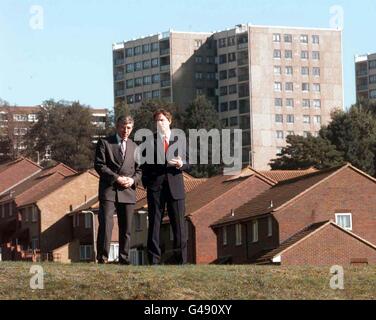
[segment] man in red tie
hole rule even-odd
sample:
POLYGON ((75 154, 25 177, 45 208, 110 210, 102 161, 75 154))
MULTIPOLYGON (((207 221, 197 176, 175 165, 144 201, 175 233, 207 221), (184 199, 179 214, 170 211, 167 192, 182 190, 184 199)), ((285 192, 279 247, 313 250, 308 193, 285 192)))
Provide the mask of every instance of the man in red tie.
POLYGON ((150 264, 160 264, 161 260, 160 235, 160 231, 161 223, 166 206, 170 221, 174 237, 174 259, 177 264, 183 264, 187 263, 187 234, 185 226, 185 195, 183 175, 183 170, 188 171, 190 167, 187 161, 183 161, 183 156, 177 155, 168 161, 165 159, 169 148, 175 143, 177 143, 177 139, 172 137, 170 126, 172 122, 172 114, 162 108, 154 113, 154 120, 157 128, 157 132, 154 136, 154 163, 147 163, 142 166, 143 173, 142 180, 144 185, 147 190, 148 210, 149 223, 148 238, 148 256, 150 264), (157 153, 160 149, 164 151, 163 162, 157 160, 161 155, 157 153))

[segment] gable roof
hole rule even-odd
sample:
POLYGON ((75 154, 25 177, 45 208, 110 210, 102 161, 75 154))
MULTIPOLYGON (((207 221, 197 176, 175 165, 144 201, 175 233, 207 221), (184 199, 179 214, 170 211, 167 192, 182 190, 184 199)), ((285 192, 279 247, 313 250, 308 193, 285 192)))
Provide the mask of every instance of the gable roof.
POLYGON ((303 176, 281 182, 266 191, 238 208, 234 210, 234 215, 228 215, 216 222, 211 226, 217 226, 221 224, 233 223, 242 220, 247 220, 254 217, 270 213, 278 210, 292 201, 309 191, 309 190, 325 180, 332 175, 337 173, 348 167, 353 168, 351 165, 347 164, 347 165, 330 169, 319 171, 303 176))
POLYGON ((260 171, 260 173, 278 182, 280 182, 293 179, 299 177, 307 175, 318 171, 317 169, 313 168, 308 168, 310 169, 302 170, 278 170, 264 171, 260 171))
POLYGON ((16 186, 38 173, 42 170, 42 167, 30 160, 26 158, 21 157, 16 160, 4 163, 5 164, 0 165, 0 195, 5 193, 16 186))
POLYGON ((256 263, 267 263, 274 262, 273 260, 292 248, 318 232, 319 231, 329 226, 332 226, 338 229, 352 237, 356 238, 359 241, 376 250, 376 246, 352 232, 343 228, 335 223, 334 221, 323 221, 311 225, 305 228, 294 235, 281 244, 278 248, 268 251, 261 255, 256 259, 256 263))

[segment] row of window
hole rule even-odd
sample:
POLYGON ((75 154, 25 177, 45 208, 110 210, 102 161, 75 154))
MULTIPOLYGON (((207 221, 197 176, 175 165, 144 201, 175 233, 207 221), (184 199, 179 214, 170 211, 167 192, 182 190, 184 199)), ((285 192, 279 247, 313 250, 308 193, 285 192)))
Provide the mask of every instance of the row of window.
POLYGON ((217 73, 213 72, 206 72, 208 73, 200 72, 195 72, 195 79, 198 80, 217 80, 217 73))
MULTIPOLYGON (((301 75, 307 76, 310 75, 310 68, 306 66, 302 66, 300 70, 301 75)), ((289 75, 293 75, 294 73, 294 68, 291 66, 286 66, 285 69, 284 74, 289 75)), ((277 75, 282 75, 282 67, 280 66, 274 66, 274 74, 277 75)), ((320 67, 313 67, 312 70, 312 75, 316 76, 320 76, 320 67)))
POLYGON ((220 96, 224 96, 234 94, 238 94, 240 98, 249 96, 249 87, 248 83, 243 83, 245 84, 241 84, 237 85, 235 84, 227 86, 223 86, 219 88, 219 94, 220 96))
MULTIPOLYGON (((302 102, 302 107, 305 108, 310 108, 311 106, 315 108, 321 108, 321 100, 319 99, 309 100, 311 99, 303 99, 302 102)), ((285 100, 285 106, 288 107, 294 107, 295 101, 294 99, 290 98, 289 98, 285 100)), ((282 107, 283 105, 283 99, 281 98, 275 98, 275 102, 274 103, 276 107, 282 107)))
MULTIPOLYGON (((308 60, 310 55, 308 50, 302 50, 300 54, 300 58, 303 60, 308 60)), ((273 58, 276 59, 281 59, 282 57, 282 51, 278 49, 275 49, 273 53, 273 58)), ((320 52, 318 51, 312 51, 311 55, 313 60, 320 60, 320 52)), ((293 51, 291 50, 285 50, 284 55, 285 58, 288 59, 292 59, 293 57, 293 51)))
POLYGON ((152 43, 141 45, 131 48, 126 48, 125 51, 125 55, 126 57, 130 57, 148 53, 151 52, 158 51, 159 49, 159 43, 157 42, 153 42, 155 43, 152 43))
MULTIPOLYGON (((310 124, 313 119, 313 124, 321 124, 321 116, 319 115, 309 116, 311 115, 303 115, 303 123, 306 124, 310 124)), ((275 114, 275 123, 284 123, 284 115, 282 114, 275 114)), ((289 114, 287 115, 286 116, 286 123, 292 124, 295 123, 295 117, 293 114, 289 114)))
MULTIPOLYGON (((84 215, 83 213, 84 219, 84 227, 87 229, 92 228, 92 215, 89 213, 85 213, 84 215)), ((73 228, 76 228, 80 226, 80 216, 79 214, 75 214, 74 216, 73 214, 73 228)))
POLYGON ((235 36, 230 36, 230 37, 218 39, 218 47, 220 48, 234 46, 237 44, 239 45, 240 44, 248 43, 248 37, 244 37, 244 36, 236 38, 235 36))
MULTIPOLYGON (((13 114, 13 121, 20 122, 37 122, 37 115, 35 114, 13 114)), ((8 121, 8 118, 6 114, 0 114, 0 122, 4 122, 8 121)))
POLYGON ((130 79, 126 81, 125 85, 127 89, 135 87, 139 87, 143 85, 149 85, 160 82, 160 74, 153 74, 155 75, 150 75, 142 77, 139 77, 134 79, 130 79))
POLYGON ((155 58, 153 59, 147 60, 135 62, 135 63, 126 64, 126 73, 130 73, 132 72, 146 70, 152 68, 158 67, 160 63, 159 60, 159 58, 155 58))
POLYGON ((236 110, 239 108, 239 112, 240 114, 245 113, 249 113, 250 109, 249 111, 250 104, 249 106, 249 100, 239 100, 239 102, 236 100, 232 100, 234 101, 229 101, 221 102, 219 108, 216 110, 220 112, 225 112, 229 111, 236 110))
POLYGON ((207 57, 199 56, 195 56, 195 63, 198 64, 204 64, 204 62, 207 64, 216 64, 216 57, 212 56, 205 56, 207 57))
POLYGON ((26 128, 14 128, 14 135, 20 135, 22 136, 27 134, 28 129, 26 128))
MULTIPOLYGON (((293 39, 293 38, 292 34, 287 34, 281 35, 280 33, 277 33, 273 34, 273 42, 281 42, 283 37, 284 42, 287 43, 292 43, 293 39)), ((300 43, 305 43, 305 44, 309 43, 309 35, 305 34, 301 34, 300 37, 300 43)), ((318 35, 312 35, 311 38, 311 42, 314 44, 319 44, 320 42, 320 36, 318 35)))
POLYGON ((127 104, 131 104, 140 102, 143 100, 157 99, 160 98, 160 92, 159 90, 155 90, 153 91, 149 91, 142 93, 138 93, 134 95, 128 95, 126 96, 126 100, 127 104))
MULTIPOLYGON (((307 92, 311 91, 316 92, 321 92, 321 85, 318 83, 313 83, 311 86, 310 83, 302 83, 302 87, 301 88, 303 92, 307 92)), ((286 92, 287 91, 294 91, 294 86, 293 82, 286 82, 284 86, 286 92)), ((274 85, 274 91, 279 92, 281 92, 283 87, 281 82, 275 82, 274 85)))
MULTIPOLYGON (((279 139, 285 139, 285 137, 293 135, 295 135, 295 132, 293 131, 288 131, 287 130, 286 135, 284 131, 277 130, 276 133, 276 138, 279 139)), ((320 134, 319 133, 317 130, 316 132, 304 131, 303 134, 304 137, 308 137, 308 135, 312 135, 312 136, 316 137, 320 134)), ((279 152, 277 153, 279 153, 283 150, 278 150, 279 152)), ((280 147, 279 149, 281 149, 280 147)))
POLYGON ((37 222, 38 220, 38 212, 36 207, 35 206, 31 206, 33 207, 26 208, 24 212, 23 213, 23 221, 26 222, 37 222))

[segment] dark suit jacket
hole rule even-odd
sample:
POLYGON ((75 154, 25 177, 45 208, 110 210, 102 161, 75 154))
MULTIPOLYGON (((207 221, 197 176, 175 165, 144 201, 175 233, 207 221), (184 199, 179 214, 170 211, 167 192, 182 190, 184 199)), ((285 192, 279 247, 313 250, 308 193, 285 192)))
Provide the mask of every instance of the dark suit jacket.
POLYGON ((94 168, 100 176, 99 189, 99 200, 116 201, 123 203, 136 204, 136 194, 135 190, 137 185, 141 179, 141 169, 134 159, 134 153, 137 147, 137 146, 132 140, 128 138, 126 146, 126 152, 125 159, 123 160, 119 143, 118 144, 116 134, 103 139, 99 139, 96 149, 95 161, 94 168), (116 181, 119 176, 124 176, 133 178, 135 182, 133 186, 127 189, 120 186, 116 181))
MULTIPOLYGON (((183 176, 183 171, 190 171, 191 167, 188 162, 188 156, 186 151, 185 159, 186 160, 182 168, 178 169, 174 166, 167 164, 167 160, 164 164, 158 164, 157 159, 157 151, 158 153, 157 145, 158 143, 163 144, 158 134, 154 134, 154 164, 147 163, 142 165, 142 182, 145 188, 150 192, 157 192, 161 190, 164 181, 166 176, 172 197, 176 200, 185 199, 184 181, 183 176)), ((177 142, 177 138, 169 142, 170 147, 177 142)), ((176 157, 178 154, 175 154, 176 157)))

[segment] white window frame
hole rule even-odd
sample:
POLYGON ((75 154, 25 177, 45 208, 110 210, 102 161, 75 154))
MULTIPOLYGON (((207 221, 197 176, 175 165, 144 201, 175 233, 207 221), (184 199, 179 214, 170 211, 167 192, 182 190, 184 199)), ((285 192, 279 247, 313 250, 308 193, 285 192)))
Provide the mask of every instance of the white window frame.
POLYGON ((335 219, 337 225, 349 231, 352 231, 353 230, 352 213, 336 213, 335 215, 335 219), (350 225, 349 229, 348 227, 341 226, 339 223, 339 217, 341 217, 342 216, 349 216, 350 218, 350 225))
POLYGON ((236 224, 235 227, 236 244, 236 246, 241 246, 242 244, 242 224, 236 224))
POLYGON ((258 230, 258 220, 253 220, 252 223, 252 243, 257 243, 259 241, 258 230))

